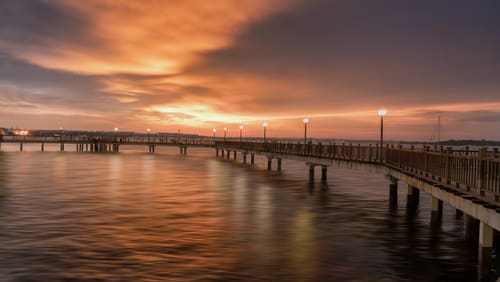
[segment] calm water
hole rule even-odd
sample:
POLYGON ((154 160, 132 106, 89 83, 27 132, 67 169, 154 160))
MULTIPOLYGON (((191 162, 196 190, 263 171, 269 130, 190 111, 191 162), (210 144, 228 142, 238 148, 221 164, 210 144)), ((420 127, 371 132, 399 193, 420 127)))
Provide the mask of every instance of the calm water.
POLYGON ((307 185, 307 168, 303 162, 283 161, 284 172, 280 175, 265 171, 265 160, 258 157, 256 166, 251 168, 238 162, 216 159, 212 150, 188 149, 188 156, 179 156, 177 148, 157 150, 155 154, 144 153, 148 148, 137 148, 115 154, 36 152, 39 147, 25 147, 25 153, 14 152, 17 148, 3 144, 0 161, 0 281, 9 281, 314 281, 476 281, 476 252, 463 239, 463 220, 455 218, 454 210, 445 206, 442 229, 433 232, 430 227, 430 198, 422 193, 419 211, 414 219, 407 217, 406 204, 406 189, 400 189, 398 210, 388 208, 388 184, 382 174, 344 168, 329 168, 329 188, 324 192, 318 184, 313 190, 307 185))

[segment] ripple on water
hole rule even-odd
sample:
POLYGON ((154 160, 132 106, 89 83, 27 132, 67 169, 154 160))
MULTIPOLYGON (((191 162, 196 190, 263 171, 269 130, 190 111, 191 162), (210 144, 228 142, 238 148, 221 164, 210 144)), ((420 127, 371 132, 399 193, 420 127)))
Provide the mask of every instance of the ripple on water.
POLYGON ((319 185, 311 189, 307 183, 307 169, 303 163, 283 161, 284 172, 280 174, 265 172, 266 160, 258 158, 254 168, 213 157, 213 150, 190 149, 188 157, 179 156, 177 149, 162 149, 155 154, 144 154, 137 148, 118 154, 11 152, 0 152, 0 281, 215 281, 327 281, 476 281, 476 253, 462 239, 462 221, 455 218, 452 209, 445 210, 445 219, 438 234, 431 232, 429 198, 422 193, 420 207, 415 218, 407 216, 405 189, 400 189, 399 208, 390 211, 387 201, 387 184, 383 175, 344 168, 329 169, 329 189, 323 191, 319 185))

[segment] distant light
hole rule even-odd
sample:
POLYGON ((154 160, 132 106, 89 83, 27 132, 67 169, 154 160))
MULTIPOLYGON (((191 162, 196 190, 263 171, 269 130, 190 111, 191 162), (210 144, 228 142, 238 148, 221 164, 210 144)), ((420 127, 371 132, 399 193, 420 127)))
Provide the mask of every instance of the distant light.
POLYGON ((303 122, 307 124, 309 121, 309 119, 308 118, 304 118, 303 122))
POLYGON ((227 128, 224 128, 224 131, 227 131, 227 128))
POLYGON ((267 127, 268 125, 267 121, 266 123, 265 121, 263 124, 263 127, 267 127))
POLYGON ((151 132, 151 129, 149 128, 147 128, 147 132, 151 132))
POLYGON ((382 109, 378 110, 378 115, 381 116, 385 116, 387 114, 387 110, 385 109, 382 109))
POLYGON ((240 125, 239 129, 240 128, 241 131, 244 127, 243 125, 240 125))
POLYGON ((212 131, 215 133, 216 131, 215 127, 212 131))
POLYGON ((114 130, 115 132, 119 130, 119 129, 115 127, 114 130))
POLYGON ((63 130, 63 127, 60 127, 59 130, 63 130))

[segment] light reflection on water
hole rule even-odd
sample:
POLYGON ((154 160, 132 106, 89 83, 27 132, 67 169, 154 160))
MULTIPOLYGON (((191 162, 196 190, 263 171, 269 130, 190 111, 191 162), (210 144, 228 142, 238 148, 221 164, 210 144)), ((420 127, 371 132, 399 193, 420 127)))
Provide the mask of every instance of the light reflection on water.
MULTIPOLYGON (((136 148, 117 154, 34 152, 39 148, 26 145, 27 151, 20 153, 0 152, 0 256, 0 281, 57 281, 71 279, 75 281, 191 281, 195 280, 342 281, 476 281, 476 254, 463 239, 462 219, 456 219, 452 209, 446 206, 441 230, 436 234, 430 228, 430 198, 421 193, 421 206, 415 218, 406 216, 406 189, 400 189, 398 210, 390 211, 388 205, 388 184, 381 174, 343 168, 329 168, 329 189, 323 192, 318 184, 312 191, 307 184, 307 168, 304 163, 283 161, 284 174, 265 172, 266 160, 258 158, 256 167, 251 168, 238 162, 216 159, 212 150, 188 149, 188 156, 179 156, 177 148, 159 148, 155 154, 144 153, 145 148, 136 148)), ((17 148, 3 145, 2 150, 13 151, 17 148)))

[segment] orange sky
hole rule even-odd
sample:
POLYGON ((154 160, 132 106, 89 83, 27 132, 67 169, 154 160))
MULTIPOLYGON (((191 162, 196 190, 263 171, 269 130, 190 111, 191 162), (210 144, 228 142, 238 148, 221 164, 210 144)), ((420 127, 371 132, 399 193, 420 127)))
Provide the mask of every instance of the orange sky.
POLYGON ((178 131, 210 135, 213 129, 229 128, 229 134, 237 135, 239 124, 245 125, 245 136, 262 135, 262 122, 269 122, 269 137, 302 136, 304 116, 310 118, 309 131, 312 137, 377 139, 379 121, 377 109, 387 107, 386 132, 389 139, 428 140, 432 138, 438 115, 442 116, 443 138, 477 138, 500 139, 500 100, 498 79, 493 75, 500 67, 498 55, 499 40, 490 38, 490 33, 498 31, 495 20, 480 22, 491 7, 478 3, 473 11, 462 1, 451 10, 424 0, 420 6, 410 7, 385 0, 375 6, 359 5, 360 1, 336 1, 265 0, 243 1, 226 0, 210 1, 195 0, 155 1, 39 1, 7 1, 1 4, 0 39, 0 118, 4 127, 110 130, 115 127, 135 131, 178 131), (424 10, 431 6, 442 23, 435 21, 424 10), (460 25, 469 26, 465 33, 460 25))

